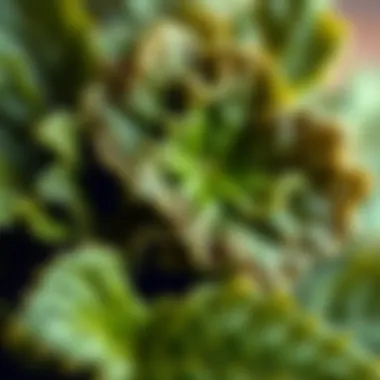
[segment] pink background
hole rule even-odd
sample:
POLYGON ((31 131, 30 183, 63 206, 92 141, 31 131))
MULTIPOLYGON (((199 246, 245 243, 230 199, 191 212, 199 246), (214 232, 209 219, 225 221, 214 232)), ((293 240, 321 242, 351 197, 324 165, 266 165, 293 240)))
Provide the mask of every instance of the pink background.
POLYGON ((342 56, 341 61, 340 71, 339 75, 348 76, 354 69, 364 66, 380 66, 380 0, 340 0, 338 2, 341 12, 350 24, 350 34, 347 46, 342 56))

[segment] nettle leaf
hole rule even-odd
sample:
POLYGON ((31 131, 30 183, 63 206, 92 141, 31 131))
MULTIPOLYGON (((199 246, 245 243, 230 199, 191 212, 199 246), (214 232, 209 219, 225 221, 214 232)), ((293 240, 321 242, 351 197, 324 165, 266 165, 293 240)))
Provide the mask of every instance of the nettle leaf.
POLYGON ((234 207, 245 209, 248 213, 253 207, 253 198, 247 189, 245 189, 239 178, 232 172, 226 161, 237 139, 239 129, 227 124, 223 125, 206 110, 202 109, 188 115, 185 119, 170 126, 168 137, 158 149, 158 156, 161 162, 159 169, 168 173, 168 177, 173 177, 177 185, 177 191, 182 191, 185 197, 195 208, 207 206, 214 203, 222 207, 226 204, 230 204, 234 207))
POLYGON ((12 0, 1 0, 1 5, 3 9, 0 16, 0 24, 6 29, 12 31, 17 31, 19 26, 20 21, 20 17, 16 3, 12 0))
POLYGON ((89 8, 99 20, 110 25, 122 21, 127 21, 128 24, 133 25, 134 29, 140 28, 156 19, 174 0, 157 0, 153 2, 149 0, 112 0, 105 2, 102 0, 86 0, 89 8))
POLYGON ((36 238, 46 242, 64 242, 70 235, 71 229, 63 223, 55 220, 49 213, 45 205, 40 201, 30 196, 22 194, 16 194, 14 210, 15 208, 15 220, 22 221, 30 233, 36 238))
POLYGON ((36 162, 36 152, 31 148, 26 139, 20 138, 20 135, 14 132, 13 126, 1 124, 0 129, 0 223, 1 227, 9 228, 13 226, 15 222, 20 221, 20 217, 25 220, 24 208, 21 205, 25 196, 27 186, 33 175, 36 162))
POLYGON ((13 34, 6 30, 1 28, 0 33, 0 107, 2 115, 7 115, 16 121, 24 121, 34 116, 43 109, 44 103, 44 95, 41 89, 41 84, 35 67, 23 44, 13 34))
POLYGON ((184 299, 161 301, 153 310, 153 317, 144 332, 140 347, 140 368, 139 379, 180 379, 184 378, 209 379, 312 379, 378 379, 379 369, 374 358, 349 339, 330 330, 319 320, 302 312, 291 297, 283 293, 260 294, 249 281, 239 280, 223 286, 203 287, 184 299))
POLYGON ((117 253, 111 248, 95 243, 89 243, 61 255, 48 265, 27 296, 24 304, 19 310, 16 321, 24 339, 31 341, 35 347, 45 347, 55 356, 76 366, 95 369, 106 380, 130 379, 133 374, 133 350, 137 329, 145 319, 145 310, 138 302, 125 276, 123 263, 117 253))
POLYGON ((357 218, 357 233, 364 238, 368 237, 371 238, 375 236, 380 225, 380 199, 378 195, 380 190, 380 174, 378 162, 378 149, 380 142, 380 129, 378 128, 380 121, 380 73, 378 69, 367 69, 361 68, 346 82, 341 84, 336 90, 321 94, 311 104, 314 110, 328 117, 333 117, 342 122, 345 126, 350 143, 352 147, 352 152, 357 160, 360 161, 363 167, 368 170, 371 176, 372 188, 371 192, 363 204, 357 218))
POLYGON ((76 181, 76 177, 73 172, 61 164, 54 163, 42 171, 36 180, 35 187, 36 197, 46 204, 63 212, 68 218, 67 223, 71 229, 77 229, 76 233, 80 232, 85 233, 89 231, 90 225, 89 214, 89 209, 84 198, 81 190, 76 181))
POLYGON ((256 19, 263 44, 273 56, 276 63, 291 86, 299 90, 306 90, 322 79, 330 65, 334 61, 341 46, 345 32, 344 22, 334 13, 330 9, 329 1, 317 1, 297 0, 285 2, 272 0, 268 0, 259 4, 256 19))
POLYGON ((343 21, 338 18, 334 13, 328 12, 322 12, 318 17, 308 33, 300 32, 300 43, 293 42, 296 47, 290 49, 284 59, 285 67, 285 73, 290 83, 294 83, 297 87, 306 88, 311 86, 323 79, 324 75, 328 73, 328 70, 336 58, 342 44, 345 28, 343 21), (309 54, 303 54, 306 50, 309 54))
MULTIPOLYGON (((32 20, 36 22, 41 22, 45 27, 50 27, 51 31, 59 35, 62 33, 67 32, 74 26, 84 28, 90 21, 89 16, 86 11, 85 6, 85 1, 83 0, 76 1, 70 0, 64 0, 60 2, 52 2, 38 1, 33 3, 23 0, 17 0, 21 9, 24 10, 26 15, 32 20), (47 17, 49 14, 50 18, 47 17)), ((71 33, 75 33, 79 31, 71 30, 71 33)))
POLYGON ((38 150, 33 144, 30 138, 15 131, 11 126, 3 125, 0 131, 1 138, 0 169, 0 201, 2 205, 0 213, 1 225, 5 227, 10 227, 17 223, 22 223, 36 237, 45 241, 54 242, 61 242, 69 237, 73 226, 79 227, 78 222, 83 228, 87 222, 85 219, 87 211, 84 202, 80 200, 80 192, 75 183, 75 178, 72 166, 64 164, 71 164, 73 159, 67 157, 76 153, 64 139, 66 131, 59 135, 59 127, 52 131, 58 135, 51 135, 45 132, 43 143, 60 153, 60 160, 41 170, 38 150), (51 214, 51 206, 64 207, 74 218, 68 226, 66 220, 59 220, 51 214))
POLYGON ((12 188, 7 186, 0 186, 0 229, 12 227, 17 214, 17 196, 12 188))
POLYGON ((113 136, 114 139, 120 147, 125 154, 132 155, 138 154, 140 148, 143 142, 143 137, 142 128, 131 118, 127 115, 121 112, 114 108, 110 107, 106 107, 103 115, 105 123, 108 129, 108 133, 113 136))
POLYGON ((99 62, 100 54, 96 41, 96 27, 84 0, 75 1, 69 0, 47 2, 42 0, 33 2, 22 0, 16 0, 19 7, 22 20, 22 38, 28 46, 28 50, 42 75, 44 87, 49 97, 49 101, 73 105, 76 101, 79 93, 91 78, 99 62))
POLYGON ((380 331, 379 327, 380 309, 378 298, 378 290, 380 283, 380 258, 378 244, 355 250, 345 258, 326 263, 318 268, 299 283, 297 291, 302 304, 311 312, 326 320, 336 328, 349 331, 358 341, 376 354, 380 354, 380 331))
POLYGON ((43 118, 41 122, 36 126, 35 135, 37 142, 50 151, 54 153, 59 161, 72 165, 73 164, 77 164, 79 158, 78 121, 74 115, 67 111, 57 111, 43 118))

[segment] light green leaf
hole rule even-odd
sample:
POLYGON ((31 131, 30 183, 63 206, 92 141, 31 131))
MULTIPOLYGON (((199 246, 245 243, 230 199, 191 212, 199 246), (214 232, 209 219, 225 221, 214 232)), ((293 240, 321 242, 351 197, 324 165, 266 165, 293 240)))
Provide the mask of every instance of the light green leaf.
POLYGON ((70 164, 78 163, 78 153, 79 155, 78 146, 78 123, 74 115, 65 111, 61 111, 52 114, 44 118, 36 128, 36 140, 46 148, 56 154, 57 158, 63 162, 70 164))
POLYGON ((380 189, 379 151, 380 139, 380 72, 377 68, 367 69, 361 68, 346 82, 333 91, 323 93, 309 105, 316 111, 327 117, 333 117, 345 126, 352 153, 356 160, 360 162, 364 170, 368 170, 372 183, 372 190, 359 211, 356 223, 356 233, 364 239, 375 237, 380 227, 380 199, 379 195, 380 189))
POLYGON ((306 309, 329 322, 334 328, 348 330, 352 333, 361 344, 376 354, 380 354, 380 332, 379 328, 380 312, 380 303, 378 297, 378 291, 380 283, 380 252, 377 243, 366 247, 356 248, 345 257, 331 261, 317 267, 300 281, 296 289, 301 303, 306 309))
POLYGON ((58 257, 41 273, 39 280, 27 298, 18 315, 17 320, 26 338, 31 340, 36 346, 48 347, 52 354, 57 355, 60 359, 69 361, 78 367, 87 366, 95 368, 104 380, 123 380, 131 378, 133 374, 133 348, 137 329, 145 319, 145 313, 125 279, 124 266, 118 253, 109 247, 94 243, 87 243, 58 257))
POLYGON ((342 42, 345 30, 343 21, 333 12, 327 1, 292 0, 287 2, 273 0, 269 0, 260 3, 258 7, 257 20, 263 44, 270 54, 273 55, 274 61, 291 86, 300 91, 310 87, 320 80, 334 60, 342 42))

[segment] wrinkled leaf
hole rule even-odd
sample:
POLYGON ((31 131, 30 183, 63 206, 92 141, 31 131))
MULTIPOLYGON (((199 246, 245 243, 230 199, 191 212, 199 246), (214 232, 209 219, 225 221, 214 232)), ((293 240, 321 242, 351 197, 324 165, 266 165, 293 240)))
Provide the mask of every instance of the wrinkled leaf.
POLYGON ((358 378, 377 379, 379 375, 376 360, 354 342, 344 336, 330 330, 319 320, 302 312, 291 297, 283 293, 273 293, 262 296, 249 281, 236 281, 229 285, 202 288, 183 299, 158 303, 155 308, 152 320, 143 333, 140 349, 140 379, 175 379, 190 376, 208 379, 288 379, 302 380, 306 378, 324 380, 336 378, 356 380, 358 378))
POLYGON ((24 336, 38 346, 48 347, 51 353, 62 359, 74 363, 77 367, 90 366, 98 371, 103 379, 112 380, 127 379, 133 375, 133 349, 136 330, 144 319, 144 312, 130 289, 123 272, 123 266, 117 253, 112 249, 102 245, 91 243, 79 247, 62 255, 49 264, 43 272, 19 312, 17 319, 24 336))
POLYGON ((378 299, 378 288, 380 284, 380 258, 378 244, 376 243, 367 247, 357 248, 346 257, 328 262, 318 267, 298 284, 297 291, 302 304, 311 312, 327 321, 336 328, 349 331, 367 348, 377 354, 380 352, 380 332, 379 328, 380 306, 378 299))

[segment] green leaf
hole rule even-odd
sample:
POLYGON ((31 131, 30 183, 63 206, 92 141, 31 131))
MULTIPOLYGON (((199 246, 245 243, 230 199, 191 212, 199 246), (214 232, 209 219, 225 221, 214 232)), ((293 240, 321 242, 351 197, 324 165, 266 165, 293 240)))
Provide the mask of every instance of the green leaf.
POLYGON ((70 228, 55 220, 49 215, 43 204, 30 197, 21 195, 16 198, 16 208, 17 218, 25 223, 28 229, 36 238, 46 242, 51 242, 56 243, 65 241, 70 235, 70 228))
POLYGON ((284 293, 260 294, 249 280, 233 282, 224 286, 204 287, 197 290, 185 298, 160 302, 153 310, 153 317, 144 332, 140 344, 140 368, 139 379, 169 379, 196 378, 213 380, 218 379, 286 379, 303 380, 307 378, 315 380, 341 379, 352 380, 360 378, 377 379, 379 375, 378 363, 371 355, 350 339, 327 328, 324 323, 310 315, 303 313, 290 296, 284 293))
POLYGON ((135 121, 116 109, 117 108, 108 107, 104 110, 104 114, 103 114, 106 125, 107 131, 117 143, 123 153, 128 155, 132 155, 137 153, 141 147, 143 140, 142 128, 135 121))
POLYGON ((35 133, 36 140, 43 146, 54 153, 60 161, 71 165, 78 163, 78 156, 79 152, 78 147, 79 142, 78 139, 78 122, 73 114, 65 111, 58 111, 45 117, 37 126, 35 133))
POLYGON ((198 110, 198 111, 190 113, 182 122, 174 124, 171 138, 184 150, 190 154, 196 157, 202 155, 202 154, 206 148, 205 145, 205 137, 207 133, 208 123, 210 122, 204 112, 198 110))
POLYGON ((13 35, 8 31, 0 28, 0 108, 3 115, 10 115, 12 119, 25 121, 25 119, 30 118, 42 111, 44 104, 44 95, 41 89, 41 83, 36 71, 36 67, 21 42, 13 35))
POLYGON ((99 62, 100 56, 96 42, 95 24, 93 22, 85 0, 74 0, 50 1, 38 0, 31 2, 27 0, 15 0, 19 7, 22 18, 22 37, 43 75, 43 80, 49 95, 49 99, 67 104, 74 105, 78 97, 79 93, 92 77, 99 62))
POLYGON ((291 86, 303 91, 321 80, 331 62, 333 62, 340 47, 343 39, 345 29, 343 21, 336 14, 332 12, 327 1, 292 0, 285 2, 269 0, 259 4, 256 18, 264 47, 274 57, 274 61, 291 86))
POLYGON ((323 81, 324 75, 328 73, 330 66, 334 63, 341 46, 345 30, 343 22, 334 13, 324 12, 319 15, 314 23, 310 28, 309 32, 300 33, 300 37, 305 34, 307 38, 303 37, 299 43, 294 42, 295 47, 289 49, 283 61, 285 69, 285 73, 290 83, 301 89, 310 87, 319 81, 323 81), (309 54, 304 54, 306 50, 309 54))
POLYGON ((86 11, 84 0, 72 1, 74 0, 63 0, 59 2, 49 2, 38 0, 32 3, 24 0, 16 0, 19 4, 20 8, 24 11, 27 18, 35 23, 39 23, 41 27, 49 28, 52 33, 61 36, 67 33, 75 34, 87 26, 90 21, 89 16, 86 11))
POLYGON ((11 227, 13 224, 17 215, 17 196, 14 189, 10 188, 11 187, 0 186, 0 229, 11 227))
POLYGON ((133 348, 137 330, 145 319, 145 312, 131 290, 123 270, 124 265, 117 252, 106 246, 93 243, 88 243, 61 255, 48 265, 27 297, 16 318, 25 338, 30 340, 37 346, 47 347, 52 354, 63 360, 71 362, 78 367, 89 366, 95 369, 105 380, 128 380, 133 374, 133 348))
POLYGON ((368 170, 372 183, 372 188, 369 195, 362 205, 358 213, 355 232, 363 239, 371 238, 376 235, 380 225, 380 199, 378 195, 380 191, 380 182, 379 157, 378 153, 380 141, 380 72, 377 68, 369 69, 361 68, 350 78, 333 91, 322 93, 309 104, 315 111, 326 117, 333 117, 345 126, 348 138, 352 147, 352 156, 361 163, 363 170, 368 170))
POLYGON ((301 303, 307 310, 329 322, 334 328, 350 331, 361 344, 376 354, 380 354, 380 331, 379 327, 380 313, 380 305, 378 297, 378 291, 380 284, 380 251, 377 244, 357 247, 346 257, 328 262, 318 267, 298 284, 297 291, 301 303))
POLYGON ((79 229, 83 234, 89 229, 89 211, 84 198, 76 181, 76 177, 70 171, 60 164, 52 164, 40 174, 36 180, 35 187, 38 198, 47 205, 52 205, 62 207, 70 217, 70 227, 74 229, 79 229))

